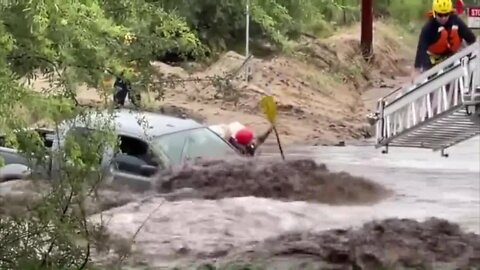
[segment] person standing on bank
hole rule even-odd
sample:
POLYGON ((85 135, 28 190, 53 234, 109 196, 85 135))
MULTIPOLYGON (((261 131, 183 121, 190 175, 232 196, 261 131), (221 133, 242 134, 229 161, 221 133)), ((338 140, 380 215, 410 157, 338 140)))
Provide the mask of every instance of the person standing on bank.
POLYGON ((130 102, 136 106, 139 107, 139 103, 141 99, 140 94, 135 91, 132 89, 132 85, 129 79, 127 77, 130 75, 125 74, 125 71, 122 71, 120 75, 116 77, 116 79, 114 83, 114 92, 113 99, 116 107, 124 106, 127 95, 128 95, 130 102))

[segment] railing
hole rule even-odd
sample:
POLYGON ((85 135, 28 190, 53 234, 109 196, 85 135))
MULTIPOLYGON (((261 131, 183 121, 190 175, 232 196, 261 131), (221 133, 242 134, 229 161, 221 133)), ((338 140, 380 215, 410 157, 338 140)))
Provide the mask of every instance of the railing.
POLYGON ((411 129, 429 119, 433 118, 437 115, 464 106, 479 104, 480 93, 476 90, 480 87, 480 43, 476 42, 416 78, 414 82, 413 86, 400 88, 379 100, 377 104, 377 108, 376 137, 377 147, 385 146, 395 137, 409 129, 411 129))

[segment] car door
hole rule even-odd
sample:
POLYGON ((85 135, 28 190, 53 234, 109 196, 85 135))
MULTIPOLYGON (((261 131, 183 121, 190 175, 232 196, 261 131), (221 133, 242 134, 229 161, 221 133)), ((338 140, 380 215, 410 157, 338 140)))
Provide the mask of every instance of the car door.
POLYGON ((113 156, 112 161, 108 169, 111 178, 110 181, 118 185, 126 186, 135 191, 145 191, 151 189, 152 183, 156 180, 155 176, 159 169, 160 170, 165 169, 165 161, 163 160, 154 153, 147 142, 139 138, 126 135, 119 135, 118 137, 120 141, 119 149, 113 156))

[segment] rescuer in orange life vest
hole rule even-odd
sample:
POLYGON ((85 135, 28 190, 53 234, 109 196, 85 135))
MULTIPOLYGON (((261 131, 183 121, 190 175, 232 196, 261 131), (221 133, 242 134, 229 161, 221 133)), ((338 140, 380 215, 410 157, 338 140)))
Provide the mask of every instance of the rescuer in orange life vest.
POLYGON ((427 23, 423 26, 418 43, 414 67, 415 68, 412 74, 412 80, 421 73, 431 68, 442 61, 459 51, 462 45, 464 39, 468 45, 473 44, 476 40, 476 36, 454 11, 452 0, 433 0, 432 9, 427 23))

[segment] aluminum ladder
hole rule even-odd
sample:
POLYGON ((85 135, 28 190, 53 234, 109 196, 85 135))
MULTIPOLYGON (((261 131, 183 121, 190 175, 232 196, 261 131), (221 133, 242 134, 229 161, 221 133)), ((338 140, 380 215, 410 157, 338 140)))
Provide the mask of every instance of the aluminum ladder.
POLYGON ((448 157, 444 150, 480 134, 480 43, 477 41, 416 78, 413 85, 408 85, 398 89, 386 96, 379 99, 377 103, 377 111, 374 115, 376 127, 376 141, 375 148, 385 147, 382 153, 388 153, 388 147, 406 147, 431 149, 435 151, 441 151, 441 156, 448 157))

